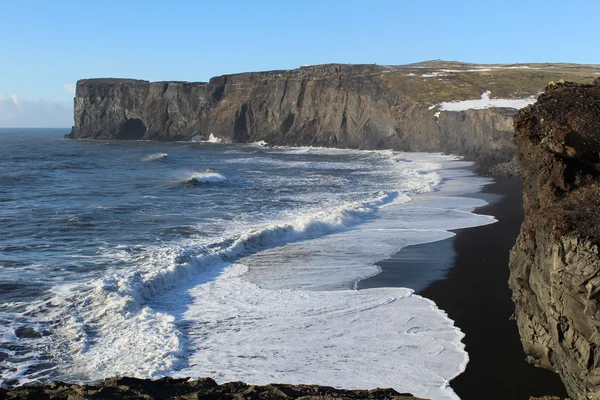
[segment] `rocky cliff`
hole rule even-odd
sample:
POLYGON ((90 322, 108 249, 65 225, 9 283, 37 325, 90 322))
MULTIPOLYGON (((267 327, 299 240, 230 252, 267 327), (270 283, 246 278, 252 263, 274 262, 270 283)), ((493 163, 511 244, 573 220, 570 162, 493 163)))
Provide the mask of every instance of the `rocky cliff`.
MULTIPOLYGON (((209 83, 156 82, 122 79, 92 79, 79 81, 76 89, 74 137, 80 139, 117 139, 188 140, 196 135, 206 138, 212 135, 229 142, 251 142, 263 140, 272 144, 329 146, 368 149, 388 148, 413 151, 440 151, 464 155, 474 159, 504 161, 510 159, 514 151, 512 140, 512 116, 515 110, 499 108, 451 112, 439 111, 435 103, 453 96, 457 98, 479 97, 484 89, 472 84, 469 93, 451 92, 444 98, 432 94, 443 87, 429 87, 434 80, 414 76, 415 67, 394 68, 371 65, 325 65, 305 67, 296 70, 238 74, 212 78, 209 83)), ((445 82, 436 77, 434 85, 451 84, 462 90, 467 83, 445 82)))
POLYGON ((521 110, 515 118, 517 152, 516 158, 523 177, 525 218, 518 238, 510 257, 510 283, 516 308, 516 317, 524 348, 530 362, 538 366, 554 370, 560 374, 572 399, 600 399, 600 257, 599 253, 600 235, 600 78, 595 85, 580 85, 572 83, 550 85, 534 105, 521 110))
POLYGON ((499 65, 490 66, 438 61, 400 66, 354 65, 333 64, 303 67, 295 70, 234 74, 212 78, 208 83, 168 82, 151 82, 127 79, 88 79, 77 82, 75 102, 75 120, 72 136, 79 139, 188 140, 196 135, 207 139, 212 135, 227 142, 246 142, 265 141, 271 144, 300 145, 370 149, 386 148, 411 151, 431 151, 453 153, 487 164, 510 160, 514 152, 512 119, 516 110, 509 108, 470 109, 458 111, 445 111, 441 105, 445 102, 477 99, 488 90, 497 98, 515 99, 536 95, 548 81, 564 78, 591 83, 597 67, 565 64, 499 65))

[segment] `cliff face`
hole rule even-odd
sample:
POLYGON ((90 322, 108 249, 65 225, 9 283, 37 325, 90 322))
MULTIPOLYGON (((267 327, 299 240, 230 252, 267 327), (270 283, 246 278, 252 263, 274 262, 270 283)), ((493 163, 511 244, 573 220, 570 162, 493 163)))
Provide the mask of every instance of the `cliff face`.
POLYGON ((93 79, 79 81, 77 84, 74 110, 75 116, 74 134, 77 139, 119 139, 178 140, 189 139, 198 130, 197 126, 200 117, 211 101, 207 83, 159 82, 151 83, 144 81, 120 79, 93 79))
POLYGON ((525 218, 517 241, 511 253, 510 264, 510 283, 516 308, 516 317, 524 348, 530 363, 559 372, 572 399, 600 399, 600 258, 598 247, 600 240, 600 85, 580 85, 568 83, 549 86, 535 105, 521 110, 515 118, 517 161, 523 177, 525 218))
POLYGON ((187 140, 197 135, 208 138, 211 134, 226 141, 243 143, 263 140, 271 144, 302 145, 372 149, 390 148, 399 150, 452 152, 475 159, 505 161, 511 158, 514 151, 512 139, 512 109, 471 110, 456 112, 440 112, 428 102, 392 88, 387 80, 388 68, 371 65, 326 65, 300 68, 296 70, 229 75, 213 78, 207 83, 163 82, 150 83, 146 81, 114 79, 95 79, 78 81, 76 94, 74 137, 80 139, 118 139, 187 140))

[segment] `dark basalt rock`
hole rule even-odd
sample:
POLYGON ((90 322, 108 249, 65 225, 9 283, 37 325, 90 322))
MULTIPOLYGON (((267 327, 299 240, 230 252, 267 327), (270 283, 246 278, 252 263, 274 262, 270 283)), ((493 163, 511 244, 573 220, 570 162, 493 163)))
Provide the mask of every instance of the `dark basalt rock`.
POLYGON ((15 336, 19 338, 37 338, 42 336, 42 334, 35 329, 35 328, 27 326, 21 326, 17 328, 16 328, 14 332, 15 332, 15 336))
POLYGON ((273 384, 262 386, 249 385, 241 382, 233 382, 220 385, 210 378, 201 378, 197 380, 166 378, 155 380, 141 379, 124 377, 106 379, 103 383, 88 385, 76 385, 60 382, 56 382, 46 385, 40 385, 0 388, 0 398, 20 400, 31 399, 63 399, 67 400, 88 399, 164 399, 243 400, 247 399, 258 400, 302 399, 307 400, 365 400, 369 399, 378 400, 386 400, 419 399, 407 394, 401 394, 391 389, 357 390, 344 390, 321 386, 311 385, 295 385, 273 384))
POLYGON ((74 136, 78 139, 188 140, 197 135, 208 139, 212 133, 226 142, 248 142, 265 141, 272 145, 304 145, 368 149, 391 149, 413 151, 433 151, 459 154, 487 165, 510 160, 514 153, 512 118, 516 110, 508 109, 473 110, 439 113, 426 102, 393 89, 382 80, 388 68, 371 65, 320 65, 291 70, 239 74, 216 77, 205 83, 173 82, 154 82, 126 79, 91 79, 78 81, 76 90, 74 136))
POLYGON ((535 365, 557 371, 560 375, 571 397, 576 400, 600 398, 600 256, 598 250, 600 237, 600 85, 581 85, 567 82, 549 85, 536 104, 520 111, 514 121, 517 149, 516 158, 523 178, 525 219, 510 258, 510 283, 516 308, 515 315, 528 361, 535 365))
POLYGON ((64 138, 69 139, 75 139, 75 136, 74 127, 72 127, 70 132, 69 133, 64 135, 64 138))

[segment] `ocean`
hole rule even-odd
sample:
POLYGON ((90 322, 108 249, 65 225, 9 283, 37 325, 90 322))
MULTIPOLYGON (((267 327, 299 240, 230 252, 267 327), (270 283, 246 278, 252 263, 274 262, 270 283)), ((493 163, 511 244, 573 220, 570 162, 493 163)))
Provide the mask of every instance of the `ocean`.
POLYGON ((116 375, 156 378, 163 376, 213 377, 219 382, 240 380, 254 384, 300 383, 364 389, 386 387, 432 399, 457 399, 448 382, 463 371, 468 361, 460 330, 433 302, 414 293, 445 276, 445 270, 424 270, 408 289, 397 281, 383 287, 357 290, 358 282, 381 272, 376 264, 409 245, 438 241, 453 236, 449 230, 494 223, 493 217, 471 213, 486 202, 471 195, 492 181, 475 175, 469 162, 441 154, 308 148, 266 148, 259 144, 239 145, 202 142, 173 143, 63 140, 64 129, 0 129, 0 386, 57 380, 89 382, 116 375))

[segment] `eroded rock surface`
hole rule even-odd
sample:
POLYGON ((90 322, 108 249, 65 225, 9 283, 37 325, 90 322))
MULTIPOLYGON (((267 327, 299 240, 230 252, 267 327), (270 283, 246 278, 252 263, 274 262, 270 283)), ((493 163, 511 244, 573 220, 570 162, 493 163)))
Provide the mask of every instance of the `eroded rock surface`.
POLYGON ((391 389, 359 390, 345 390, 313 385, 292 385, 274 384, 262 386, 254 386, 239 382, 227 383, 220 385, 210 378, 202 378, 197 380, 165 378, 156 381, 124 377, 107 379, 102 383, 90 385, 76 385, 58 382, 42 386, 24 386, 12 388, 0 388, 0 398, 13 399, 67 399, 71 400, 90 399, 178 399, 190 400, 194 399, 211 400, 269 400, 292 399, 315 400, 365 400, 369 399, 378 400, 390 400, 419 399, 407 394, 401 394, 391 389))
POLYGON ((520 111, 515 118, 517 161, 523 177, 525 218, 517 241, 511 253, 510 264, 510 283, 516 308, 516 317, 524 348, 531 364, 558 371, 572 399, 600 399, 600 256, 598 250, 600 239, 600 85, 580 85, 571 83, 549 85, 536 104, 520 111))

